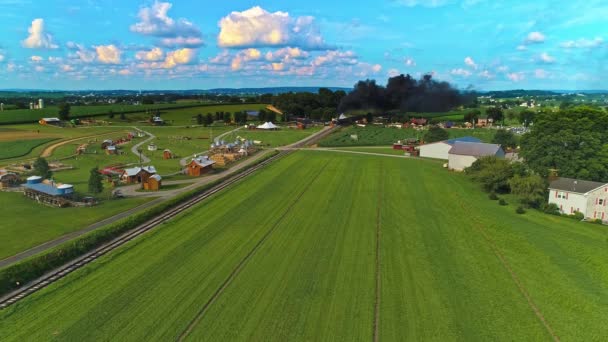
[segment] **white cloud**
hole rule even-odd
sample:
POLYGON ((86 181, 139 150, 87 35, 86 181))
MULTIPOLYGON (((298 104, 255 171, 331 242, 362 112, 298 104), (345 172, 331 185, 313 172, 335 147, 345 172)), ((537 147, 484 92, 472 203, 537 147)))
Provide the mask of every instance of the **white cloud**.
POLYGON ((65 43, 67 48, 75 52, 68 54, 68 57, 79 60, 85 63, 90 63, 96 60, 97 55, 96 51, 91 50, 83 46, 83 45, 72 42, 65 43))
POLYGON ((95 47, 98 61, 105 64, 119 64, 121 61, 121 51, 114 45, 109 45, 105 46, 101 45, 95 47))
POLYGON ((168 52, 163 66, 165 68, 173 68, 178 65, 182 65, 191 63, 194 59, 196 54, 195 50, 186 48, 168 52))
POLYGON ((44 19, 38 18, 33 20, 31 25, 28 29, 29 35, 26 39, 22 41, 22 46, 26 48, 39 49, 57 49, 58 45, 54 43, 53 38, 50 34, 46 33, 44 29, 44 19))
POLYGON ((549 55, 548 53, 544 52, 542 53, 541 53, 539 57, 541 62, 548 63, 553 63, 555 62, 555 58, 554 57, 549 55))
POLYGON ((393 69, 395 68, 388 70, 388 76, 391 77, 395 77, 400 75, 401 74, 398 69, 393 69))
POLYGON ((376 64, 372 66, 372 68, 373 72, 377 73, 381 71, 382 70, 382 66, 380 64, 376 64))
POLYGON ((314 22, 314 18, 309 16, 297 17, 292 17, 286 12, 277 12, 271 13, 258 6, 242 12, 233 12, 219 21, 220 32, 217 39, 219 47, 232 48, 257 47, 284 46, 300 47, 306 49, 319 49, 327 47, 317 27, 314 22))
POLYGON ((535 44, 542 43, 544 42, 546 37, 545 36, 543 33, 536 31, 532 32, 530 32, 527 36, 525 40, 525 43, 530 44, 535 44))
POLYGON ((131 75, 132 73, 132 71, 128 69, 120 69, 122 70, 118 71, 118 74, 125 76, 127 75, 131 75))
POLYGON ((358 60, 356 54, 352 51, 327 51, 325 54, 317 56, 312 63, 314 66, 331 65, 352 65, 357 64, 358 60))
POLYGON ((523 72, 512 72, 514 73, 509 73, 506 75, 508 79, 514 82, 519 82, 524 80, 525 78, 525 76, 523 72))
POLYGON ((6 58, 3 52, 0 51, 0 63, 5 61, 6 58))
POLYGON ((286 47, 272 52, 267 52, 265 56, 266 60, 271 61, 278 61, 294 59, 305 59, 309 57, 309 53, 299 48, 286 47))
POLYGON ((43 66, 37 65, 34 69, 35 71, 41 73, 39 72, 44 72, 45 68, 43 66))
POLYGON ((392 2, 396 5, 404 6, 409 7, 413 7, 420 6, 434 8, 443 6, 451 2, 452 1, 446 0, 396 0, 392 2))
POLYGON ((479 76, 486 79, 492 79, 496 76, 490 72, 491 71, 485 70, 481 72, 480 71, 479 76))
POLYGON ((464 60, 464 63, 468 66, 474 69, 477 69, 477 66, 475 62, 472 58, 467 56, 464 60))
POLYGON ((135 54, 135 58, 138 60, 151 61, 158 61, 163 59, 164 58, 164 54, 163 50, 157 47, 154 48, 148 51, 139 51, 135 54))
POLYGON ((149 7, 140 8, 138 15, 140 21, 130 27, 131 31, 139 34, 161 38, 160 42, 163 46, 172 47, 180 46, 187 47, 198 47, 203 45, 202 34, 198 27, 188 20, 181 18, 176 20, 170 17, 167 12, 172 8, 172 4, 167 2, 156 2, 149 7))
POLYGON ((540 79, 544 79, 548 77, 549 73, 543 69, 536 69, 534 73, 535 77, 540 79))
POLYGON ((64 72, 69 72, 74 71, 74 68, 70 65, 69 65, 66 64, 61 66, 61 70, 64 72))
POLYGON ((527 46, 523 45, 518 45, 516 49, 519 51, 523 51, 527 50, 527 46))
POLYGON ((271 66, 273 71, 280 71, 284 70, 284 63, 272 63, 271 66))
POLYGON ((407 57, 404 62, 406 66, 411 67, 416 66, 416 63, 414 59, 410 57, 407 57))
POLYGON ((581 38, 582 39, 566 41, 560 44, 560 46, 567 49, 580 48, 594 48, 602 46, 604 42, 603 38, 599 37, 597 37, 593 39, 589 39, 581 38))
POLYGON ((208 60, 211 64, 222 65, 226 65, 230 64, 232 57, 228 51, 224 50, 208 60))
POLYGON ((459 68, 457 69, 452 69, 450 72, 450 74, 457 76, 465 77, 469 77, 472 74, 471 71, 465 69, 459 68))
POLYGON ((260 50, 254 48, 250 48, 240 52, 232 59, 231 64, 231 68, 233 71, 240 70, 243 66, 245 62, 259 60, 262 55, 260 50))
POLYGON ((507 72, 509 69, 509 67, 504 65, 502 65, 498 67, 497 70, 499 72, 507 72))
POLYGON ((31 56, 30 59, 33 62, 37 63, 42 61, 44 59, 40 56, 33 55, 35 56, 31 56))

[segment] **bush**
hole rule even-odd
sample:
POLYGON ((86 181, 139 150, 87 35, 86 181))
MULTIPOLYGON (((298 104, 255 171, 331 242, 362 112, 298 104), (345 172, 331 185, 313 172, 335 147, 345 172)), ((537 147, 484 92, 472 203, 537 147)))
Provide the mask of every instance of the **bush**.
POLYGON ((471 176, 475 181, 481 185, 486 192, 507 193, 510 191, 508 182, 513 175, 513 168, 509 161, 493 156, 482 157, 473 163, 471 167, 465 169, 465 173, 471 176))
POLYGON ((580 212, 576 211, 578 212, 574 212, 572 215, 568 215, 566 216, 575 220, 581 221, 584 220, 584 214, 580 212))
POLYGON ((604 223, 603 222, 601 219, 595 219, 588 222, 591 222, 589 223, 600 224, 600 225, 604 223))
POLYGON ((499 198, 498 204, 502 206, 505 206, 509 204, 505 201, 505 200, 501 198, 500 200, 499 198))
POLYGON ((560 214, 560 210, 558 206, 554 203, 545 203, 545 204, 541 206, 541 210, 545 213, 547 214, 559 216, 560 214))
POLYGON ((524 206, 518 206, 516 210, 516 213, 519 214, 523 214, 527 211, 522 207, 524 206))
POLYGON ((496 193, 493 192, 489 194, 488 198, 491 200, 499 200, 499 198, 496 194, 496 193))

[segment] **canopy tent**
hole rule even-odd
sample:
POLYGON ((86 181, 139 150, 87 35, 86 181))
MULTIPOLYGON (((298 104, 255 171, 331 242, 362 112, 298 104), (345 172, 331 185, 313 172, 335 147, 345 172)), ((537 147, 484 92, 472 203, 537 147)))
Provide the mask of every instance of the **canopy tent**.
POLYGON ((275 125, 271 122, 267 122, 262 125, 258 126, 257 125, 257 129, 261 129, 268 130, 278 129, 279 127, 275 125))
POLYGON ((348 118, 349 117, 345 116, 342 112, 342 115, 341 113, 338 119, 340 120, 344 120, 348 118))

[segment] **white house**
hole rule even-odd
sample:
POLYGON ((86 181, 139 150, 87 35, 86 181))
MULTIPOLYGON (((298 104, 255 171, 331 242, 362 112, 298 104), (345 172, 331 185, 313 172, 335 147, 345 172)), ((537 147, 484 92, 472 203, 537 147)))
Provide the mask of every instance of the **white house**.
POLYGON ((426 144, 419 146, 420 156, 421 157, 448 160, 448 152, 456 142, 482 142, 478 139, 473 137, 462 137, 426 144))
POLYGON ((448 156, 448 169, 456 171, 463 171, 470 166, 481 157, 490 156, 495 156, 501 158, 505 158, 505 153, 500 145, 483 143, 469 142, 456 142, 449 151, 448 156))
POLYGON ((600 219, 603 221, 608 221, 608 184, 604 183, 566 178, 558 178, 551 182, 549 188, 549 197, 548 202, 556 204, 559 208, 561 213, 568 214, 573 214, 576 212, 580 212, 584 215, 585 219, 600 219))

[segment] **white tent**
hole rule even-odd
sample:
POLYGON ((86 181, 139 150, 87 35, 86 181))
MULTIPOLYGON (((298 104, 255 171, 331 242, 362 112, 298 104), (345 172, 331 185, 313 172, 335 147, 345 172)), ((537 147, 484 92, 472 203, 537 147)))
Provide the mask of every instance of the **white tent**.
POLYGON ((258 126, 257 125, 257 129, 261 129, 268 130, 278 129, 279 127, 275 125, 271 122, 267 122, 262 125, 258 126))
POLYGON ((338 119, 341 120, 347 119, 347 115, 346 117, 343 113, 341 114, 340 115, 338 119))

